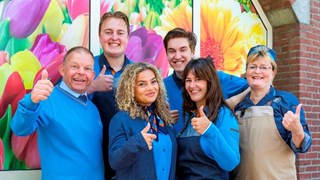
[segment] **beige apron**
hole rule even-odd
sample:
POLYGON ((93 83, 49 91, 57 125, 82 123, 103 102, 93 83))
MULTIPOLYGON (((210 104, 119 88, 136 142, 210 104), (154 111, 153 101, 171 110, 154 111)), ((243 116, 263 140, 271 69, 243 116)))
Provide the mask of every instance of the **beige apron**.
POLYGON ((297 179, 296 175, 295 160, 295 154, 285 142, 280 135, 276 127, 274 118, 273 109, 271 106, 252 106, 243 112, 237 111, 236 113, 239 125, 240 133, 240 145, 241 161, 239 166, 234 171, 235 179, 246 180, 293 180, 297 179))

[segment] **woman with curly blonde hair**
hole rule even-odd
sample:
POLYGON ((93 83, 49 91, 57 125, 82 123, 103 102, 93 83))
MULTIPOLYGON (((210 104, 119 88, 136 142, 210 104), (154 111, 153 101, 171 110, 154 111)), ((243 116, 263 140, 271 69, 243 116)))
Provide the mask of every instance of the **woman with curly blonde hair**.
POLYGON ((166 92, 161 76, 155 66, 147 63, 136 63, 126 67, 121 77, 116 94, 117 105, 120 111, 111 119, 109 130, 109 162, 111 166, 116 172, 116 179, 175 179, 176 155, 177 145, 174 133, 170 125, 171 121, 170 112, 166 104, 167 99, 166 92))

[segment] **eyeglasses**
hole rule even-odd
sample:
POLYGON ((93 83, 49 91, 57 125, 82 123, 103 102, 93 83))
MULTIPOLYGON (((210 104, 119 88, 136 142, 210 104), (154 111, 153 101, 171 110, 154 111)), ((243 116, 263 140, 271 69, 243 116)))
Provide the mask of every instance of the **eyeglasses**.
POLYGON ((247 70, 252 71, 256 71, 254 70, 261 69, 259 70, 264 72, 270 70, 268 69, 272 69, 272 67, 264 66, 260 66, 260 67, 253 65, 249 65, 248 67, 247 65, 247 70))

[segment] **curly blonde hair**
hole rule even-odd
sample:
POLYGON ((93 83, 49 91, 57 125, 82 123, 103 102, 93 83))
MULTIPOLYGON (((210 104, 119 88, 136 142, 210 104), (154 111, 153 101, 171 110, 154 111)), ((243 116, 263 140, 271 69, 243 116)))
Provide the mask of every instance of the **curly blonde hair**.
POLYGON ((165 87, 161 76, 157 68, 153 65, 146 63, 142 62, 128 65, 125 69, 120 78, 116 93, 116 99, 119 110, 129 112, 131 118, 140 117, 148 121, 148 117, 145 112, 144 107, 138 104, 135 98, 135 87, 136 79, 139 73, 146 70, 151 70, 155 74, 156 80, 159 86, 159 92, 157 97, 154 103, 156 108, 157 113, 162 120, 167 124, 171 124, 172 122, 169 109, 166 105, 167 99, 167 95, 165 87))

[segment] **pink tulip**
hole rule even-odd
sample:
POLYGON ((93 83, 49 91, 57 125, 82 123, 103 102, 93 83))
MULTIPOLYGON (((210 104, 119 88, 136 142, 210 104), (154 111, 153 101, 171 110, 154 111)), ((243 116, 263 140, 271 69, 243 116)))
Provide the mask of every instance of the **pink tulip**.
MULTIPOLYGON (((67 0, 66 3, 69 14, 72 20, 76 19, 79 15, 84 14, 88 14, 89 12, 89 5, 90 1, 88 0, 67 0)), ((100 12, 101 16, 106 12, 110 11, 112 7, 115 2, 115 0, 101 0, 100 3, 100 12)))
POLYGON ((31 49, 30 49, 33 53, 39 60, 42 66, 46 66, 52 62, 53 62, 54 58, 60 54, 65 53, 66 51, 66 47, 56 42, 53 42, 50 38, 48 34, 39 34, 36 38, 34 44, 31 49))
POLYGON ((90 1, 88 0, 68 0, 67 3, 67 8, 70 16, 72 20, 76 19, 79 15, 87 13, 86 14, 90 13, 89 12, 89 5, 90 1))
POLYGON ((18 160, 25 161, 26 165, 30 168, 40 168, 40 159, 38 151, 38 147, 37 138, 38 138, 37 131, 34 132, 34 133, 28 136, 22 137, 24 136, 16 136, 13 132, 11 139, 12 149, 14 153, 18 160))
POLYGON ((100 12, 101 16, 106 12, 110 11, 113 6, 115 2, 115 0, 101 0, 100 3, 100 12))
POLYGON ((3 14, 2 19, 9 18, 10 18, 10 31, 12 36, 16 38, 25 38, 32 34, 39 24, 43 17, 50 3, 50 0, 11 0, 5 8, 3 14))
POLYGON ((65 53, 62 53, 55 57, 55 58, 50 64, 39 70, 37 74, 35 76, 34 83, 32 84, 36 84, 37 81, 41 79, 41 73, 43 69, 46 69, 48 73, 48 76, 50 80, 53 84, 56 84, 59 79, 60 79, 61 75, 59 71, 59 66, 62 64, 65 53))

